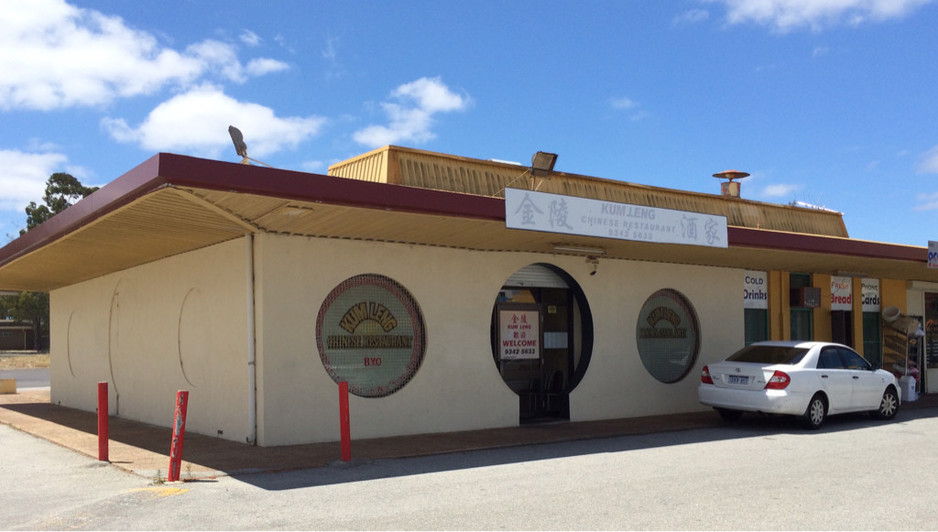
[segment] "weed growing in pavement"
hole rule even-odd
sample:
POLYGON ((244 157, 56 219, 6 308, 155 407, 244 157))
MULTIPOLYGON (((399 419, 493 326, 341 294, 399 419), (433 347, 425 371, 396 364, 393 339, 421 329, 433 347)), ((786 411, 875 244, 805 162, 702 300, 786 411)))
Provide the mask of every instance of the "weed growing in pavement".
POLYGON ((157 470, 156 474, 153 481, 155 485, 161 485, 165 483, 166 479, 162 477, 161 472, 161 470, 157 470))

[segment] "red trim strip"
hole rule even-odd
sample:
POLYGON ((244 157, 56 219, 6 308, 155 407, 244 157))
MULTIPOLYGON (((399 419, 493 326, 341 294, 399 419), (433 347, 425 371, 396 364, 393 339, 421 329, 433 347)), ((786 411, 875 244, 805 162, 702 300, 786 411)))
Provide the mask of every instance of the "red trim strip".
POLYGON ((780 232, 732 226, 728 228, 729 247, 751 247, 806 252, 823 253, 882 259, 927 262, 927 248, 895 244, 873 242, 826 236, 780 232))

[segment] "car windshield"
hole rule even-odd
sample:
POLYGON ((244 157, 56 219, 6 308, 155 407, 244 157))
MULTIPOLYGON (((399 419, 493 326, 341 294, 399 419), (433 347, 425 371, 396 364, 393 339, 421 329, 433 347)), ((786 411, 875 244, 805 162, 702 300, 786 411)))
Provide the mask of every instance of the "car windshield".
POLYGON ((738 351, 726 359, 729 361, 771 364, 784 364, 791 365, 796 364, 802 360, 808 349, 788 346, 760 345, 750 345, 738 351))

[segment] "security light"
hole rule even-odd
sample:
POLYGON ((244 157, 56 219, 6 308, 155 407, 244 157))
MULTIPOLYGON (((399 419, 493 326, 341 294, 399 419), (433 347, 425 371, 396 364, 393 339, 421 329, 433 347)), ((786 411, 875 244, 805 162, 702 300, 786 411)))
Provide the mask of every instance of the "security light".
POLYGON ((231 125, 230 125, 228 129, 231 138, 235 147, 237 154, 243 158, 241 162, 243 164, 250 164, 248 160, 246 143, 244 142, 243 135, 239 129, 231 125))
POLYGON ((557 158, 557 154, 538 151, 532 156, 531 167, 531 174, 537 176, 547 176, 552 172, 557 158))

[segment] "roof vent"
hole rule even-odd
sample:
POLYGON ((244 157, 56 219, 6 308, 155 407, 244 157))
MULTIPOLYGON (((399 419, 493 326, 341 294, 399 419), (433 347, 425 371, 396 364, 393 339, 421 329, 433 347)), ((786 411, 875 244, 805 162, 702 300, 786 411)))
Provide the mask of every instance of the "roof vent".
POLYGON ((726 182, 721 183, 721 195, 727 197, 731 197, 740 198, 740 183, 732 181, 735 179, 741 179, 750 176, 750 174, 745 172, 734 170, 727 170, 719 173, 713 174, 713 177, 721 179, 727 179, 726 182))

